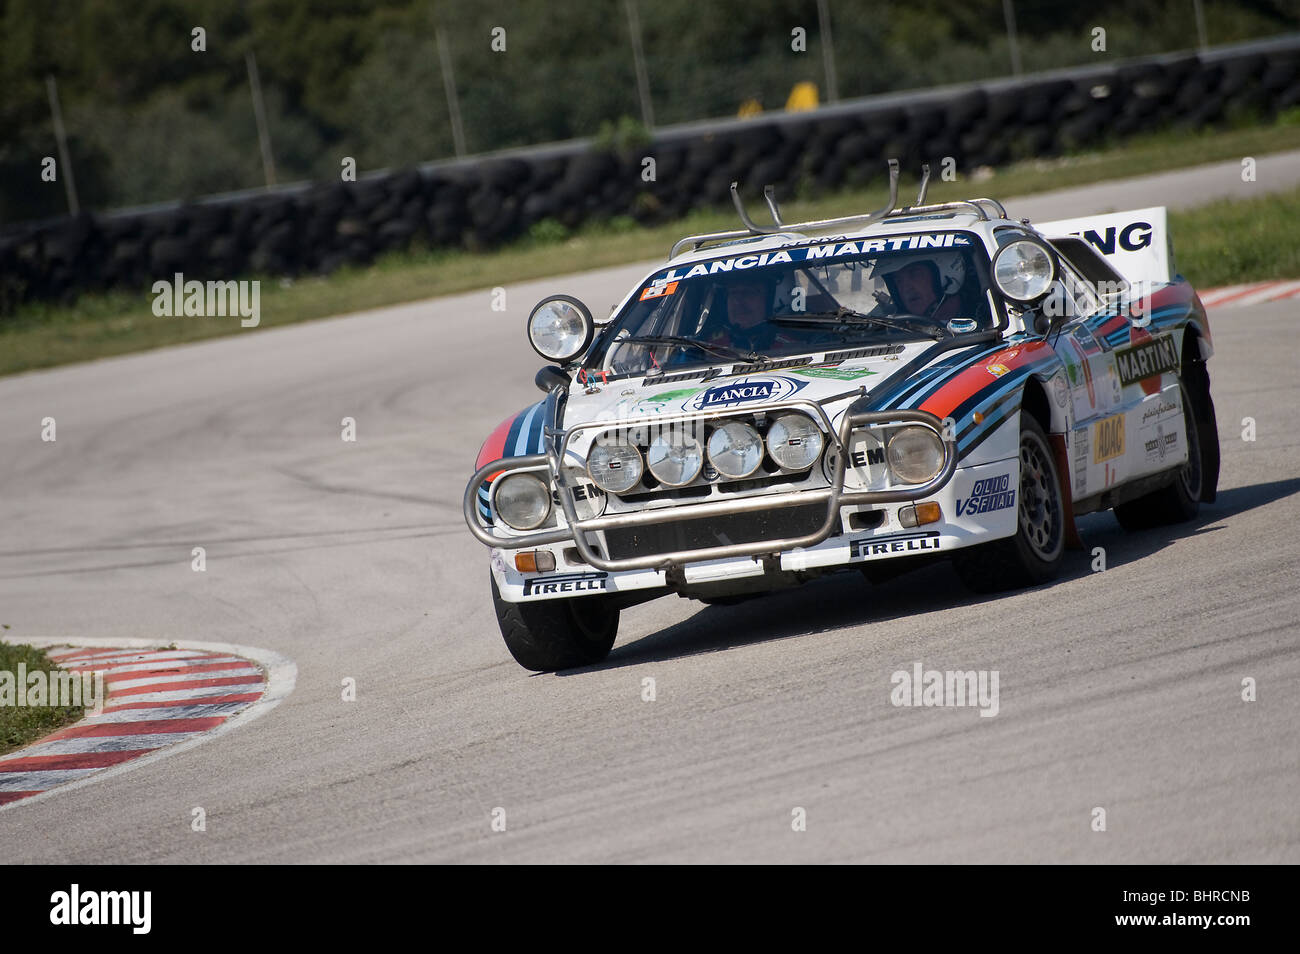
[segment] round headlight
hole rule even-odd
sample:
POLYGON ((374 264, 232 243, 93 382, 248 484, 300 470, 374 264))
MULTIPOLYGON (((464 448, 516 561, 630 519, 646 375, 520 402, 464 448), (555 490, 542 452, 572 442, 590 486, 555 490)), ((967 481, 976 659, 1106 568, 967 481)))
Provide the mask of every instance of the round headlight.
POLYGON ((638 483, 642 475, 644 466, 640 452, 635 446, 616 440, 593 444, 588 457, 587 471, 593 482, 601 489, 609 493, 621 494, 629 490, 638 483))
POLYGON ((579 300, 563 296, 555 296, 539 303, 529 315, 527 327, 530 343, 536 352, 549 361, 566 362, 584 352, 591 342, 594 331, 594 322, 588 309, 579 300))
POLYGON ((758 433, 750 426, 740 421, 730 421, 713 430, 707 442, 708 458, 714 468, 724 476, 735 479, 745 478, 754 473, 762 463, 763 453, 763 442, 758 433))
POLYGON ((703 463, 703 448, 698 440, 680 429, 662 432, 651 442, 646 454, 646 462, 651 473, 665 486, 678 487, 690 483, 700 474, 703 463))
POLYGON ((514 529, 524 531, 535 529, 545 522, 551 511, 551 497, 547 483, 530 473, 521 473, 506 476, 494 481, 492 495, 493 510, 507 524, 514 529))
POLYGON ((991 264, 995 283, 1003 296, 1015 303, 1026 304, 1037 302, 1049 292, 1057 276, 1056 257, 1047 245, 1037 239, 1023 238, 1012 241, 997 252, 991 264))
POLYGON ((944 464, 944 448, 939 436, 929 428, 917 426, 908 426, 897 430, 889 439, 886 450, 886 458, 890 469, 894 476, 903 483, 916 484, 926 483, 938 475, 944 464))
POLYGON ((822 432, 810 418, 801 414, 786 414, 777 417, 768 429, 767 442, 769 453, 780 466, 788 470, 803 470, 813 465, 820 457, 824 444, 822 432))

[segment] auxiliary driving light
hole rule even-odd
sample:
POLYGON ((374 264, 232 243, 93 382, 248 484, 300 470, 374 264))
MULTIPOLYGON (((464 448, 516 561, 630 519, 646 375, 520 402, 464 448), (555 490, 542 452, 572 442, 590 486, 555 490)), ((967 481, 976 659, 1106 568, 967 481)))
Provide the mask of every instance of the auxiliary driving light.
POLYGON ((593 482, 601 489, 609 493, 621 494, 627 492, 639 482, 644 470, 644 464, 639 448, 625 442, 611 439, 593 444, 587 460, 587 471, 593 482))
POLYGON ((778 416, 768 429, 767 446, 772 458, 784 469, 795 471, 806 469, 818 460, 824 446, 824 439, 821 431, 811 419, 804 414, 790 413, 778 416))
POLYGON ((748 477, 758 470, 762 462, 764 447, 762 439, 752 426, 739 421, 730 421, 713 430, 707 442, 708 457, 711 464, 720 473, 728 478, 739 479, 748 477))

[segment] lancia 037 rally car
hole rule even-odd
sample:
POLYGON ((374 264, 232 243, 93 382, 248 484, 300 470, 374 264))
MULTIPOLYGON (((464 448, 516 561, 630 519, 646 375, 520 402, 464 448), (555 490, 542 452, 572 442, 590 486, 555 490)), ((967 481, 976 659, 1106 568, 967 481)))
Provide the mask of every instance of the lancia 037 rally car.
POLYGON ((594 663, 609 654, 622 608, 666 593, 725 602, 855 566, 877 582, 931 559, 950 559, 963 582, 980 592, 1044 583, 1058 574, 1065 547, 1080 545, 1073 517, 1111 507, 1126 530, 1188 519, 1216 493, 1220 452, 1206 366, 1212 343, 1204 309, 1191 286, 1173 271, 1162 208, 1031 225, 988 198, 926 206, 927 169, 915 205, 897 209, 898 166, 890 162, 890 202, 883 210, 841 218, 786 225, 768 187, 771 226, 754 223, 732 186, 743 229, 686 237, 676 243, 668 261, 631 289, 601 328, 581 301, 562 295, 542 301, 527 319, 528 340, 550 364, 536 376, 546 398, 505 420, 485 441, 463 500, 468 527, 490 550, 490 590, 505 644, 522 667, 542 671, 594 663))

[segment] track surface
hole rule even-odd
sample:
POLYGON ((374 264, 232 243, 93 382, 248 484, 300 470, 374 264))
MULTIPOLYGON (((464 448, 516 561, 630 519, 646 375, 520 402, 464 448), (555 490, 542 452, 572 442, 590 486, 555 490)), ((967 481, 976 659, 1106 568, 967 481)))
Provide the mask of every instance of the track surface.
MULTIPOLYGON (((618 645, 602 667, 531 677, 510 660, 498 637, 487 591, 486 554, 461 525, 460 496, 480 441, 501 418, 535 399, 533 358, 521 333, 528 308, 546 291, 573 291, 602 314, 642 269, 632 266, 509 288, 507 312, 491 312, 488 291, 0 380, 0 619, 5 637, 201 639, 268 646, 298 663, 297 690, 269 716, 176 756, 0 815, 0 851, 6 862, 653 861, 947 861, 1216 862, 1300 861, 1300 646, 1299 444, 1292 409, 1300 405, 1295 301, 1212 313, 1217 355, 1210 364, 1224 456, 1220 501, 1178 529, 1125 536, 1108 513, 1081 521, 1088 545, 1105 547, 1109 569, 1093 574, 1088 553, 1072 553, 1056 585, 993 599, 970 598, 945 566, 872 588, 851 574, 729 608, 666 598, 626 612, 618 645), (893 708, 890 675, 919 661, 931 669, 999 669, 1002 711, 893 708), (1242 678, 1258 681, 1258 702, 1240 701, 1242 678), (340 440, 342 417, 356 418, 357 443, 340 440), (189 830, 194 806, 207 810, 207 833, 189 830), (206 547, 207 572, 191 571, 192 547, 206 547), (57 442, 39 440, 45 416, 57 418, 57 442), (1107 832, 1090 830, 1093 807, 1107 809, 1107 832), (807 831, 790 830, 794 807, 807 809, 807 831), (491 831, 493 808, 506 809, 506 832, 491 831), (1245 416, 1256 419, 1257 441, 1240 439, 1245 416), (641 701, 643 678, 656 680, 657 701, 641 701), (357 702, 340 699, 347 678, 356 679, 357 702)), ((1068 202, 1045 209, 1013 204, 1013 214, 1076 215, 1068 202)), ((1148 185, 1142 205, 1171 198, 1148 185)))

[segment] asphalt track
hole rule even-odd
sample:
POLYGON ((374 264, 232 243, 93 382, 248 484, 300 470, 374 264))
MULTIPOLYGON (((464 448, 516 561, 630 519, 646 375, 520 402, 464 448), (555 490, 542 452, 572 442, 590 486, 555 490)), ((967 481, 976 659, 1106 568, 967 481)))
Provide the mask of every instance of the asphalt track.
MULTIPOLYGON (((1081 520, 1088 547, 1105 547, 1107 570, 1093 573, 1091 553, 1071 553, 1056 584, 997 598, 972 598, 943 566, 874 587, 849 574, 728 608, 666 598, 625 612, 619 641, 605 665, 553 675, 529 676, 506 655, 488 601, 486 555, 461 524, 460 497, 481 440, 500 419, 537 398, 523 317, 544 292, 571 291, 603 313, 642 271, 638 265, 507 287, 507 311, 493 313, 485 291, 0 380, 0 620, 6 640, 43 637, 220 641, 268 647, 298 664, 297 688, 273 713, 202 745, 0 815, 0 854, 6 862, 140 863, 460 861, 1300 862, 1300 585, 1300 456, 1293 409, 1300 405, 1295 300, 1214 312, 1212 378, 1224 453, 1220 497, 1194 523, 1127 536, 1108 513, 1081 520), (891 706, 891 673, 920 662, 928 669, 998 669, 1001 712, 891 706), (192 547, 206 547, 207 572, 191 571, 192 547), (358 441, 341 441, 341 418, 355 417, 358 441), (193 807, 207 810, 207 832, 189 830, 193 807), (57 441, 40 441, 42 418, 57 419, 57 441), (1243 678, 1257 680, 1258 701, 1241 701, 1243 678), (356 679, 357 701, 341 701, 343 679, 356 679), (1092 831, 1093 808, 1106 809, 1107 831, 1092 831), (806 809, 807 831, 792 831, 794 808, 806 809), (655 679, 656 701, 642 701, 644 678, 655 679), (1244 417, 1255 419, 1256 440, 1242 440, 1244 417), (491 830, 496 807, 505 809, 506 831, 491 830)), ((1140 205, 1176 202, 1198 187, 1208 198, 1230 164, 1197 184, 1182 173, 1143 184, 1140 205)), ((1077 215, 1080 198, 1010 203, 1013 215, 1077 215)))

